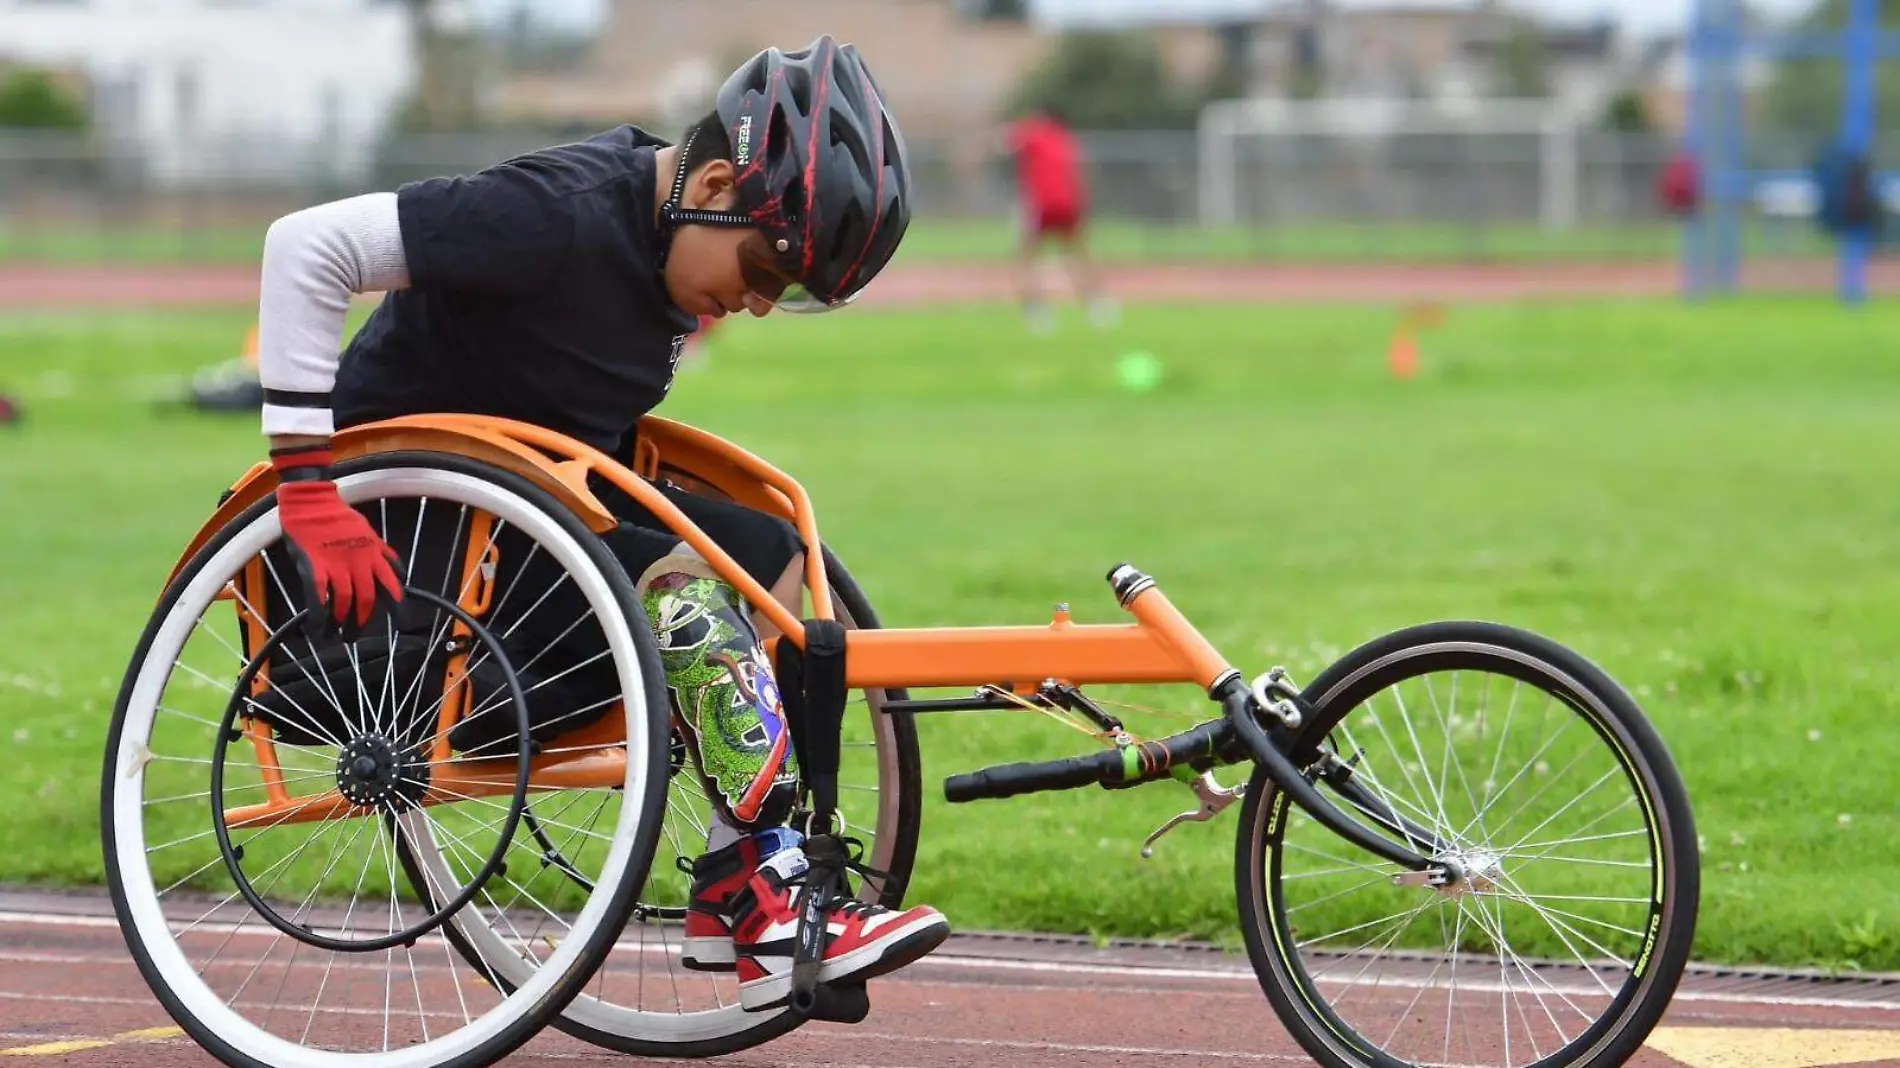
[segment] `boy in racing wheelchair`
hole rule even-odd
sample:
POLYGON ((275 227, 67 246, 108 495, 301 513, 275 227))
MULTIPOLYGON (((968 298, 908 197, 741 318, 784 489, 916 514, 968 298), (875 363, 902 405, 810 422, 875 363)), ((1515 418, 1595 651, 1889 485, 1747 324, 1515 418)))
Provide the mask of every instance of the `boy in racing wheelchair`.
MULTIPOLYGON (((260 375, 286 553, 326 628, 347 638, 403 618, 397 552, 341 496, 330 474, 333 430, 401 415, 452 412, 510 417, 561 432, 622 458, 631 458, 636 422, 666 396, 687 338, 702 316, 836 309, 852 301, 892 258, 910 221, 904 140, 857 51, 823 36, 801 51, 766 50, 736 70, 718 92, 716 107, 673 147, 630 125, 511 160, 468 177, 436 178, 308 209, 276 221, 265 242, 260 305, 260 375), (388 294, 338 357, 351 294, 388 294)), ((808 867, 800 834, 788 826, 798 783, 788 729, 758 628, 740 595, 631 497, 600 484, 598 496, 623 522, 605 538, 640 593, 662 654, 674 717, 715 810, 706 852, 694 862, 683 962, 698 969, 737 969, 743 1006, 756 1011, 784 1004, 791 992, 797 893, 808 867)), ((944 941, 949 923, 929 906, 898 911, 844 899, 831 903, 820 983, 857 983, 914 961, 944 941)), ((777 598, 800 603, 803 543, 780 519, 664 485, 659 488, 777 598)), ((449 741, 465 755, 499 741, 467 723, 449 741)), ((572 687, 614 685, 580 671, 565 678, 572 687)), ((409 643, 394 655, 426 658, 428 648, 409 643)), ((537 723, 534 737, 581 725, 537 723)))

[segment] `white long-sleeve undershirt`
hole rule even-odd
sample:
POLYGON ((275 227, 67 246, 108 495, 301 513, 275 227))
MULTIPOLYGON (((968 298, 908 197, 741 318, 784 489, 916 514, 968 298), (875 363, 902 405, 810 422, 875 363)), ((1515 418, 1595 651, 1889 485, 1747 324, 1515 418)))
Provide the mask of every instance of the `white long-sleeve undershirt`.
POLYGON ((281 218, 270 227, 264 244, 259 317, 259 375, 264 390, 303 394, 314 407, 266 403, 261 411, 264 434, 326 436, 334 433, 334 418, 328 402, 317 400, 330 392, 336 377, 348 309, 353 295, 407 288, 409 281, 395 192, 367 194, 312 207, 281 218))

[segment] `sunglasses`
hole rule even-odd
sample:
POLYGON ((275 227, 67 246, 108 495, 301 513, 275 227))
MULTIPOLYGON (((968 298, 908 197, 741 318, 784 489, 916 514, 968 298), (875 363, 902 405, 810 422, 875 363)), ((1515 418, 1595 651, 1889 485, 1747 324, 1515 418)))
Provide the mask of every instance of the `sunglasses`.
POLYGON ((771 304, 776 309, 795 314, 814 314, 834 310, 854 302, 858 294, 839 300, 827 300, 785 272, 773 259, 762 238, 758 241, 748 240, 739 246, 738 258, 743 280, 750 292, 771 304))

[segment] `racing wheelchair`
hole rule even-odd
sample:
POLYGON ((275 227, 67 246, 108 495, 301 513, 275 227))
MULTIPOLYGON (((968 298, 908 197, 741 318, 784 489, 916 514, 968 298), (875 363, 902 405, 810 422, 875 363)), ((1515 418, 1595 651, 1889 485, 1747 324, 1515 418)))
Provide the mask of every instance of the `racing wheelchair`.
POLYGON ((402 555, 406 598, 395 621, 349 642, 312 638, 274 507, 274 475, 261 463, 234 484, 183 554, 131 659, 103 756, 101 827, 111 896, 132 957, 165 1009, 207 1051, 231 1066, 462 1068, 490 1064, 550 1025, 612 1051, 702 1057, 754 1047, 825 1013, 810 998, 761 1013, 742 1010, 732 975, 681 967, 687 860, 703 849, 710 809, 669 712, 659 645, 638 594, 606 545, 618 522, 595 495, 610 484, 650 509, 750 603, 780 664, 824 663, 840 683, 834 737, 798 741, 803 772, 825 781, 822 822, 858 847, 853 895, 898 905, 916 859, 923 797, 916 717, 951 712, 1030 711, 1061 718, 1104 743, 1088 756, 979 769, 944 781, 953 804, 1089 786, 1183 783, 1196 805, 1152 835, 1240 804, 1235 872, 1240 930, 1267 1001, 1306 1051, 1330 1067, 1481 1063, 1572 1068, 1621 1064, 1643 1041, 1670 1001, 1690 952, 1700 884, 1693 813, 1668 751, 1627 692, 1580 655, 1528 632, 1481 622, 1439 622, 1393 632, 1350 651, 1303 686, 1278 667, 1249 679, 1192 626, 1148 574, 1122 563, 1106 579, 1129 623, 1078 625, 1061 606, 1047 625, 889 629, 818 533, 814 509, 798 482, 735 445, 676 421, 643 419, 632 466, 543 428, 491 418, 430 415, 353 428, 335 436, 339 489, 402 555), (805 543, 803 606, 781 604, 654 487, 660 480, 785 518, 805 543), (1144 740, 1098 693, 1125 684, 1192 686, 1218 707, 1189 729, 1144 740))

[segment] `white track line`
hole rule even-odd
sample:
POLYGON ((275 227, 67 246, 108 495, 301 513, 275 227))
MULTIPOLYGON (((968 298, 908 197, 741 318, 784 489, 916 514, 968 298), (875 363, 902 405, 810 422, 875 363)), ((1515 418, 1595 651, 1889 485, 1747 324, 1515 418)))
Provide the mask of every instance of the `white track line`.
MULTIPOLYGON (((904 1044, 935 1044, 986 1048, 1079 1053, 1102 1053, 1143 1057, 1166 1056, 1213 1059, 1311 1064, 1311 1057, 1288 1054, 1274 1054, 1243 1051, 1125 1046, 1097 1044, 1080 1044, 1046 1041, 988 1039, 901 1034, 852 1030, 851 1039, 883 1040, 904 1044)), ((1450 1066, 1450 1068, 1478 1068, 1478 1066, 1450 1066)))
MULTIPOLYGON (((921 960, 917 967, 957 967, 1081 975, 1187 979, 1256 983, 1253 972, 1234 969, 1151 968, 1146 967, 1010 960, 998 958, 942 956, 921 960)), ((1671 1000, 1678 1002, 1701 1002, 1721 1004, 1790 1007, 1845 1008, 1900 1011, 1900 1002, 1866 1002, 1849 999, 1799 996, 1782 997, 1679 990, 1671 1000)), ((1358 980, 1324 979, 1321 985, 1345 985, 1377 987, 1399 990, 1431 989, 1446 990, 1450 985, 1442 981, 1426 983, 1402 977, 1358 980)), ((1457 990, 1498 994, 1508 989, 1501 983, 1460 982, 1457 990)), ((1571 996, 1604 997, 1599 988, 1561 985, 1551 989, 1571 996)))
MULTIPOLYGON (((1071 962, 1018 960, 995 957, 942 955, 925 958, 917 967, 1080 976, 1191 980, 1251 984, 1256 981, 1251 969, 1152 967, 1071 962)), ((1876 1002, 1818 996, 1779 996, 1679 990, 1672 1000, 1684 1003, 1849 1009, 1900 1012, 1900 1001, 1876 1002)), ((0 924, 120 930, 114 918, 25 912, 0 911, 0 924)), ((1407 990, 1447 988, 1443 982, 1424 983, 1409 978, 1361 979, 1349 984, 1407 990)), ((281 934, 267 925, 205 924, 195 928, 200 933, 240 933, 276 938, 281 934)), ((1498 984, 1460 983, 1458 989, 1494 993, 1505 988, 1498 984)), ((1565 993, 1600 996, 1602 991, 1579 986, 1565 993)), ((617 948, 639 952, 642 948, 624 941, 617 948)), ((1349 981, 1325 980, 1326 985, 1347 985, 1349 981)), ((97 963, 76 957, 72 963, 97 963)))

